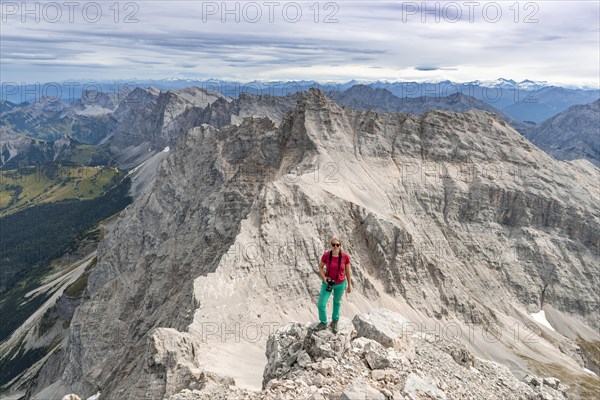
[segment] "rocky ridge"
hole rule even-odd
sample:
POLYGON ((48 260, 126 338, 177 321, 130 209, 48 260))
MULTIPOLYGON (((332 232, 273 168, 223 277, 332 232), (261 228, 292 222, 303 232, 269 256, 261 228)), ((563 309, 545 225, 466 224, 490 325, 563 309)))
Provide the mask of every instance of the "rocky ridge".
MULTIPOLYGON (((531 375, 520 381, 505 366, 473 356, 462 344, 436 339, 432 336, 408 332, 405 325, 407 321, 399 314, 382 309, 356 315, 351 321, 341 318, 338 333, 334 334, 329 330, 314 332, 315 324, 291 322, 281 327, 269 337, 266 350, 268 362, 264 371, 263 387, 261 391, 244 390, 237 388, 229 377, 203 373, 189 375, 189 387, 169 397, 169 400, 318 400, 332 399, 349 400, 367 399, 371 400, 462 399, 552 399, 568 399, 569 388, 554 377, 539 378, 531 375)), ((177 369, 165 364, 173 376, 185 370, 183 364, 177 369)), ((162 355, 161 362, 167 362, 167 355, 162 355)))
POLYGON ((523 134, 530 132, 534 125, 518 121, 508 114, 484 101, 458 92, 447 95, 440 93, 432 97, 397 97, 390 91, 384 88, 375 88, 365 85, 355 85, 344 91, 337 91, 327 92, 328 96, 338 103, 355 109, 372 110, 379 112, 401 112, 419 115, 429 110, 446 110, 456 112, 463 112, 473 109, 486 111, 494 113, 510 124, 513 128, 523 134))
POLYGON ((575 105, 543 122, 530 133, 526 137, 539 147, 556 158, 563 160, 586 159, 600 168, 600 99, 592 103, 583 105, 575 105))

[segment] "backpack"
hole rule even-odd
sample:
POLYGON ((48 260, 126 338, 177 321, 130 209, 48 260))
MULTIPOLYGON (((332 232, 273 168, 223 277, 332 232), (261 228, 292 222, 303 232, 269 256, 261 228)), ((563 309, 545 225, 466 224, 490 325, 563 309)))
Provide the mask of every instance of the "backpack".
MULTIPOLYGON (((340 253, 338 257, 338 278, 340 273, 341 268, 341 264, 343 256, 343 253, 340 249, 340 253)), ((331 270, 330 266, 332 259, 332 257, 333 253, 331 249, 329 253, 329 258, 328 263, 327 270, 328 274, 331 270)), ((328 276, 328 275, 329 274, 325 275, 328 276)))

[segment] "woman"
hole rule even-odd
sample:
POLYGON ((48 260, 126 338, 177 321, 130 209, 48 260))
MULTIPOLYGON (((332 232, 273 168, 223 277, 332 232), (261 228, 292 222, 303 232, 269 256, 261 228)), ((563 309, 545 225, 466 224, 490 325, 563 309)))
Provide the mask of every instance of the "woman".
POLYGON ((326 305, 332 292, 333 292, 333 309, 331 327, 333 332, 336 333, 338 329, 337 324, 339 319, 342 296, 346 289, 349 294, 352 290, 350 264, 350 260, 349 255, 341 251, 341 242, 338 237, 333 237, 330 242, 331 246, 331 251, 326 251, 322 256, 319 266, 319 272, 322 280, 322 284, 318 302, 318 309, 320 322, 314 329, 318 331, 325 329, 327 325, 326 305), (328 279, 332 285, 332 289, 328 292, 328 279), (324 266, 328 267, 324 273, 324 266))

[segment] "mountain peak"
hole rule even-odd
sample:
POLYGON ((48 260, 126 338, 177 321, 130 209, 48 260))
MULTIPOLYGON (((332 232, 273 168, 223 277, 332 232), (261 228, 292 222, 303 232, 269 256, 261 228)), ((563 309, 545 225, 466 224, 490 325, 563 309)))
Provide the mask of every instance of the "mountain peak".
POLYGON ((326 96, 324 92, 320 89, 316 88, 312 88, 302 97, 298 104, 300 109, 307 110, 319 110, 324 109, 335 110, 339 110, 340 106, 326 96))
POLYGON ((326 99, 326 97, 322 90, 318 88, 310 88, 308 92, 308 95, 311 96, 316 97, 314 98, 326 99))

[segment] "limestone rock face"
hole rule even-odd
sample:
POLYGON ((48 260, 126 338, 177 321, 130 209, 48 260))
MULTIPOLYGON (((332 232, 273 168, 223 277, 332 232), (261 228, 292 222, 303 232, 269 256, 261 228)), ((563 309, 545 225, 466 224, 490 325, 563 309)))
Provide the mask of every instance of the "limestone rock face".
POLYGON ((264 383, 274 398, 297 398, 298 392, 327 398, 334 393, 305 388, 334 388, 340 397, 351 381, 361 379, 390 399, 403 395, 409 367, 415 393, 443 391, 448 398, 514 398, 515 389, 528 398, 537 394, 504 367, 481 359, 503 361, 520 377, 537 365, 555 361, 573 373, 583 373, 580 364, 557 348, 578 336, 597 341, 600 325, 595 288, 600 284, 597 257, 600 245, 600 217, 595 196, 600 189, 598 169, 586 163, 555 161, 493 114, 480 111, 431 111, 419 116, 358 111, 338 106, 319 91, 310 90, 277 126, 268 118, 246 118, 239 124, 216 129, 206 124, 186 131, 158 167, 156 178, 124 212, 98 248, 98 264, 90 275, 84 301, 75 311, 65 352, 49 358, 44 368, 65 369, 60 381, 45 381, 43 372, 31 390, 32 398, 45 399, 48 386, 61 396, 74 392, 84 398, 100 391, 102 399, 227 398, 224 393, 250 394, 264 383), (335 357, 348 343, 308 333, 308 323, 316 321, 316 301, 321 283, 317 275, 318 262, 333 234, 339 235, 352 260, 353 291, 342 300, 342 316, 349 319, 378 307, 402 312, 402 316, 376 315, 357 317, 353 330, 369 337, 350 339, 344 356, 355 361, 335 357), (409 320, 412 344, 403 342, 398 325, 409 320), (542 308, 553 331, 530 316, 542 308), (288 326, 278 339, 267 339, 277 326, 288 326), (224 376, 224 381, 202 378, 201 372, 224 376), (439 337, 452 339, 458 344, 440 345, 439 337), (472 370, 463 359, 477 359, 472 370), (407 370, 407 374, 391 374, 392 369, 407 370))
POLYGON ((132 91, 119 103, 118 107, 111 115, 111 122, 109 126, 109 136, 105 140, 110 146, 112 152, 121 166, 125 168, 135 167, 153 155, 158 151, 162 151, 166 146, 174 147, 178 137, 195 126, 196 115, 202 112, 210 103, 225 97, 217 93, 194 87, 176 90, 163 91, 150 87, 148 88, 136 88, 132 91))
MULTIPOLYGON (((162 91, 151 87, 146 89, 136 88, 118 103, 118 107, 111 115, 111 122, 108 129, 110 133, 104 141, 120 166, 126 168, 137 168, 132 176, 132 196, 137 197, 142 189, 155 177, 156 165, 163 157, 163 150, 174 148, 179 137, 192 128, 207 124, 220 128, 232 124, 241 124, 244 117, 267 117, 276 125, 280 124, 286 112, 294 108, 301 95, 295 94, 284 96, 254 95, 242 93, 238 98, 233 99, 208 90, 192 87, 176 90, 162 91)), ((90 94, 89 98, 95 97, 90 94)))
POLYGON ((85 89, 82 92, 82 96, 71 104, 71 111, 76 114, 81 115, 92 115, 94 116, 113 113, 117 109, 121 101, 123 101, 132 90, 126 87, 117 92, 104 92, 95 90, 85 89))
POLYGON ((279 125, 287 112, 294 108, 303 95, 300 93, 296 93, 283 96, 259 95, 255 95, 247 93, 242 93, 235 99, 221 98, 210 104, 204 111, 197 121, 198 124, 203 123, 209 124, 219 128, 231 124, 240 124, 245 117, 260 117, 265 116, 269 118, 274 124, 279 125))

